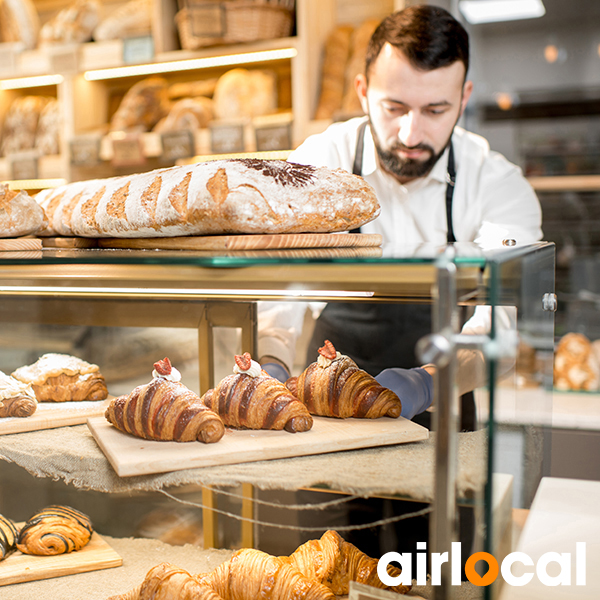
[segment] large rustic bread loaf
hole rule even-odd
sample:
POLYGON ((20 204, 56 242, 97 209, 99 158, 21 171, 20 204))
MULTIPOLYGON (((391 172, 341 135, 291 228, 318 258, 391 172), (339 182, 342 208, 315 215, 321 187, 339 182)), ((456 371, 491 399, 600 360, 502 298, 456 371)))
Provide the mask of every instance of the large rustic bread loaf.
POLYGON ((40 192, 36 198, 45 211, 50 223, 45 235, 96 237, 169 237, 201 234, 335 232, 355 228, 375 218, 380 210, 374 191, 362 178, 339 169, 334 170, 294 164, 276 160, 232 159, 168 168, 135 175, 79 182, 40 192))
POLYGON ((14 191, 9 189, 7 184, 0 184, 0 238, 10 238, 23 236, 39 232, 37 231, 44 228, 48 225, 44 212, 36 202, 24 191, 14 191))

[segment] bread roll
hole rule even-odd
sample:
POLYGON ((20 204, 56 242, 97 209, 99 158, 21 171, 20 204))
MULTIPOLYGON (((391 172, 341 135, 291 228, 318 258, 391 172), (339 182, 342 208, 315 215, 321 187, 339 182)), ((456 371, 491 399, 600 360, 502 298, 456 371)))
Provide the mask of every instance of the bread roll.
POLYGON ((39 117, 35 140, 35 148, 39 150, 43 155, 58 155, 60 151, 61 112, 58 100, 53 98, 46 105, 42 110, 39 117))
POLYGON ((39 36, 40 44, 47 43, 69 43, 73 42, 80 43, 91 41, 93 31, 100 21, 101 11, 101 4, 96 0, 77 0, 60 11, 57 15, 45 23, 42 27, 39 36))
POLYGON ((591 342, 585 335, 577 333, 568 333, 562 337, 555 351, 554 364, 554 386, 561 390, 573 390, 598 391, 600 381, 600 369, 591 342))
POLYGON ((206 128, 213 117, 213 101, 209 98, 200 96, 193 98, 184 98, 174 103, 166 117, 155 126, 154 131, 160 133, 172 131, 185 130, 196 131, 202 128, 206 128))
POLYGON ((2 155, 7 156, 11 154, 26 150, 30 150, 34 148, 40 115, 47 104, 51 101, 51 97, 27 95, 16 98, 11 104, 4 120, 0 150, 2 155))
POLYGON ((0 42, 22 42, 26 49, 32 49, 36 47, 40 26, 39 17, 34 4, 31 0, 0 0, 0 42))
POLYGON ((36 201, 24 191, 16 191, 10 190, 7 184, 0 184, 0 238, 7 238, 18 237, 31 234, 46 227, 48 222, 43 211, 36 201))
POLYGON ((234 119, 242 117, 254 117, 274 113, 277 109, 277 95, 276 78, 274 72, 265 70, 249 70, 241 68, 237 68, 228 71, 219 78, 213 95, 215 116, 220 119, 234 119))
POLYGON ((145 35, 150 35, 152 28, 152 4, 151 0, 132 0, 122 5, 101 21, 93 31, 93 38, 97 41, 105 41, 145 35))
POLYGON ((235 233, 267 234, 343 231, 357 227, 375 218, 380 210, 373 188, 360 177, 339 169, 334 170, 294 164, 276 160, 232 159, 180 166, 135 175, 79 182, 40 192, 36 198, 45 211, 50 223, 43 235, 136 238, 235 233))

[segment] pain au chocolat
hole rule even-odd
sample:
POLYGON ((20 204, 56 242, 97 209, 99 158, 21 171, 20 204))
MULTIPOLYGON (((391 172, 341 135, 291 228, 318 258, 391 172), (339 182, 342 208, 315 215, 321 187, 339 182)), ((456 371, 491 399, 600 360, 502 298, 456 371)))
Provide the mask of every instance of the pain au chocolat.
POLYGON ((136 238, 218 234, 270 234, 344 231, 360 226, 376 217, 380 209, 374 190, 363 178, 338 169, 300 165, 279 160, 231 159, 168 168, 135 175, 77 182, 39 192, 36 197, 49 219, 49 226, 41 235, 136 238))

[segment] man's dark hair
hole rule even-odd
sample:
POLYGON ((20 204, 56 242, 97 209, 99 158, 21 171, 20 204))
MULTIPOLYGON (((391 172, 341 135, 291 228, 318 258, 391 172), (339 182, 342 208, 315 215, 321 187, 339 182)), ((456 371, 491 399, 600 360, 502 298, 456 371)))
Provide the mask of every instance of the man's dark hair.
POLYGON ((383 20, 372 35, 366 52, 365 74, 368 80, 370 68, 379 55, 383 47, 387 43, 402 51, 415 68, 427 71, 451 65, 457 61, 463 62, 465 69, 465 77, 469 66, 469 39, 466 30, 449 12, 440 7, 429 5, 415 5, 389 15, 383 20))

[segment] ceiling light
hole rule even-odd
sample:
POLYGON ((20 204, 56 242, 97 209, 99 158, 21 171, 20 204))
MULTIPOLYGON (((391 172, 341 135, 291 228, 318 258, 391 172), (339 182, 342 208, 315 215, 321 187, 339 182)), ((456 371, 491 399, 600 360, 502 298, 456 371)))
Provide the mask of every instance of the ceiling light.
POLYGON ((459 9, 469 23, 475 24, 525 19, 541 17, 545 14, 545 10, 542 0, 461 0, 459 3, 459 9))

